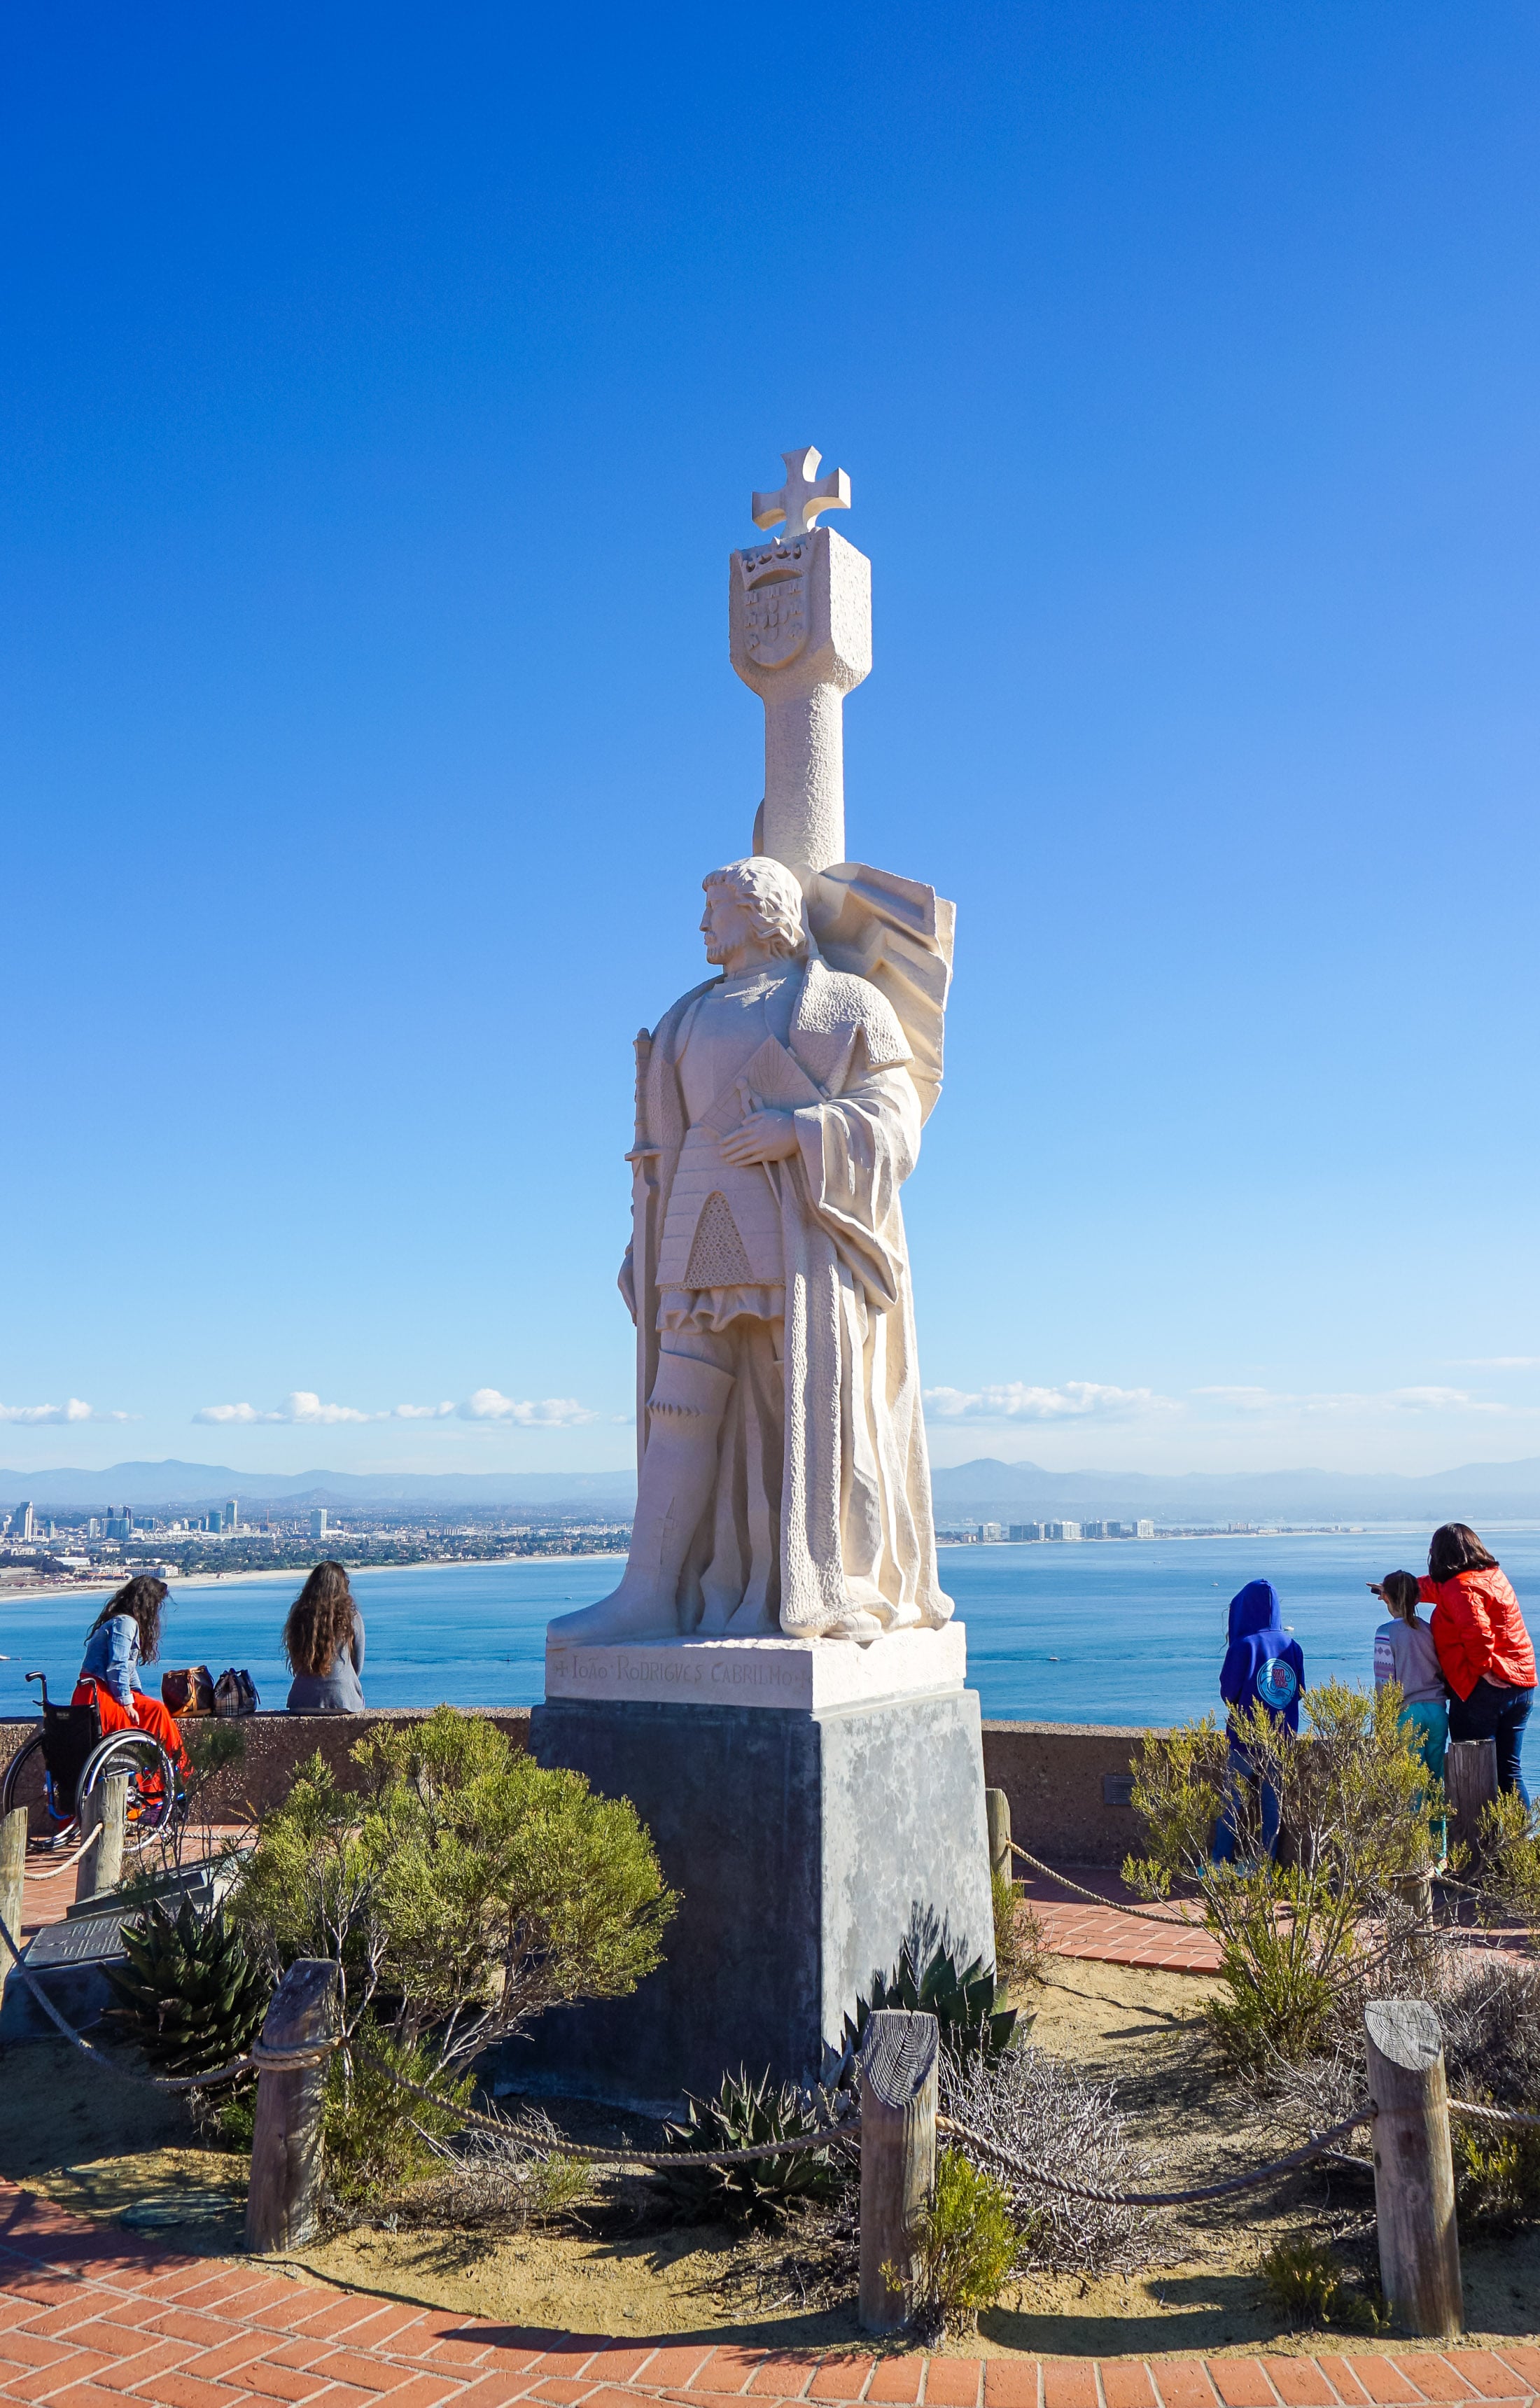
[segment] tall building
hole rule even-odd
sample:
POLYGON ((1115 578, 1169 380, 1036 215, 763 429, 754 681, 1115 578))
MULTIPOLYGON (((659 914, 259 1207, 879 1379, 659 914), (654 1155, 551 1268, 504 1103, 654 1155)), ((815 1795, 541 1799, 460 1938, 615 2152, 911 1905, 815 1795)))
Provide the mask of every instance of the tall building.
POLYGON ((1155 1532, 1155 1526, 1152 1519, 1142 1518, 1137 1521, 1134 1534, 1141 1539, 1153 1539, 1155 1532))
POLYGON ((1009 1537, 1012 1541, 1042 1541, 1043 1535, 1043 1525, 1037 1520, 1009 1526, 1009 1537))
POLYGON ((984 1522, 979 1528, 979 1539, 982 1543, 993 1543, 1000 1542, 1003 1536, 1002 1526, 998 1522, 984 1522))
POLYGON ((1043 1528, 1046 1540, 1060 1541, 1079 1541, 1083 1536, 1080 1523, 1067 1520, 1063 1521, 1049 1521, 1043 1528))
POLYGON ((325 1540, 328 1534, 328 1515, 325 1508, 312 1510, 309 1520, 309 1532, 312 1542, 325 1540))
POLYGON ((125 1541, 133 1535, 134 1524, 131 1509, 125 1505, 119 1509, 109 1508, 106 1519, 106 1535, 108 1540, 125 1541))
POLYGON ((225 1529, 233 1533, 238 1530, 240 1525, 237 1499, 230 1498, 223 1507, 223 1518, 225 1529))
POLYGON ((1099 1520, 1086 1522, 1082 1526, 1082 1536, 1087 1540, 1098 1540, 1112 1535, 1115 1535, 1116 1526, 1099 1520))
POLYGON ((10 1535, 13 1539, 31 1540, 36 1536, 36 1524, 34 1504, 29 1500, 19 1505, 11 1516, 10 1535))

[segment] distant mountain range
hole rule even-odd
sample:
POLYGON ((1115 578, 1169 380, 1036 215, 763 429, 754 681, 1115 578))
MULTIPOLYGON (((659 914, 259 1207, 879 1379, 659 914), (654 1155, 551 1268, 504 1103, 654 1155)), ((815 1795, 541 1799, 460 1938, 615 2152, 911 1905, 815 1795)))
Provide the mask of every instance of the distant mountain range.
MULTIPOLYGON (((1506 1464, 1473 1464, 1437 1474, 1337 1473, 1316 1469, 1214 1475, 1048 1471, 1040 1466, 984 1459, 934 1470, 931 1483, 940 1521, 1137 1518, 1181 1524, 1236 1521, 1408 1521, 1540 1519, 1540 1457, 1506 1464)), ((234 1495, 244 1506, 279 1505, 293 1512, 323 1506, 337 1512, 390 1510, 441 1515, 457 1510, 541 1512, 554 1517, 629 1517, 636 1485, 630 1472, 351 1474, 319 1469, 290 1475, 247 1473, 217 1466, 169 1461, 120 1464, 97 1473, 62 1468, 27 1473, 0 1469, 0 1509, 30 1498, 37 1508, 94 1512, 123 1503, 137 1511, 204 1510, 234 1495)))
POLYGON ((1146 1516, 1162 1523, 1369 1521, 1519 1520, 1540 1518, 1540 1457, 1505 1464, 1473 1464, 1435 1474, 1338 1473, 1314 1469, 1224 1474, 1055 1473, 1029 1463, 1006 1464, 987 1458, 932 1471, 932 1488, 938 1520, 1130 1519, 1146 1516))
POLYGON ((630 1516, 636 1497, 633 1473, 353 1474, 319 1469, 290 1475, 240 1472, 230 1468, 169 1460, 122 1463, 98 1472, 62 1469, 25 1473, 0 1469, 0 1509, 29 1499, 38 1507, 100 1512, 109 1504, 124 1504, 136 1511, 208 1509, 233 1496, 246 1508, 272 1503, 294 1512, 323 1507, 339 1513, 382 1508, 442 1514, 454 1509, 539 1509, 554 1515, 630 1516))

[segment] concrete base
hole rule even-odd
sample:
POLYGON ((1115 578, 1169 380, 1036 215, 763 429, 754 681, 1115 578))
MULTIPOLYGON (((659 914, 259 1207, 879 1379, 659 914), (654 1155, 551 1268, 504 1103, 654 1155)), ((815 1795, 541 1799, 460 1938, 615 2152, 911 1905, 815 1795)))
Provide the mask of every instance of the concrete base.
POLYGON ((959 1687, 825 1711, 554 1698, 532 1713, 529 1748, 541 1764, 582 1770, 598 1793, 629 1798, 653 1835, 666 1875, 684 1901, 666 1939, 667 1961, 628 1999, 549 2012, 527 2037, 505 2043, 495 2074, 498 2090, 589 2098, 656 2113, 676 2112, 686 2090, 709 2096, 729 2070, 812 2083, 872 1972, 891 1969, 908 1932, 929 1922, 969 1955, 993 1960, 979 1699, 959 1687))

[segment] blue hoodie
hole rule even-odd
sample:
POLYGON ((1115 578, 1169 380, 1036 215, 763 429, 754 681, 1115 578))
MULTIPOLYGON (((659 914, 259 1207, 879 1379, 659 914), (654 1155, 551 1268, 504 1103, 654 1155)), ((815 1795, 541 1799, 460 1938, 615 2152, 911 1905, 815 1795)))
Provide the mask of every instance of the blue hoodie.
POLYGON ((1305 1686, 1303 1650, 1284 1630, 1277 1596, 1269 1581, 1252 1581, 1232 1598, 1229 1612, 1229 1645, 1220 1675, 1220 1696, 1233 1713, 1247 1713, 1259 1702, 1283 1720, 1290 1732, 1298 1733, 1301 1694, 1305 1686))

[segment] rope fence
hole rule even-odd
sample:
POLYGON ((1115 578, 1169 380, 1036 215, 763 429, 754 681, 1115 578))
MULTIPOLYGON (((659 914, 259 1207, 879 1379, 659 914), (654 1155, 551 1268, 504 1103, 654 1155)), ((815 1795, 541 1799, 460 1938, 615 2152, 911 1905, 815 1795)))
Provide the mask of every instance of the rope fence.
POLYGON ((29 1862, 26 1878, 33 1882, 45 1882, 53 1880, 76 1865, 94 1842, 96 1835, 94 1831, 70 1854, 58 1862, 50 1863, 47 1870, 36 1870, 29 1862))
MULTIPOLYGON (((859 2323, 864 2332, 892 2331, 908 2317, 921 2229, 917 2207, 934 2192, 937 2143, 943 2140, 1027 2200, 1059 2198, 1137 2214, 1229 2200, 1321 2164, 1373 2172, 1382 2284, 1394 2315, 1415 2333, 1449 2334, 1463 2324, 1456 2219, 1437 2204, 1455 2198, 1454 2118, 1498 2131, 1540 2132, 1540 2115, 1446 2096, 1439 2020, 1426 2000, 1371 2000, 1363 2014, 1370 2095, 1290 2151, 1220 2179, 1159 2189, 1074 2180, 958 2116, 938 2113, 939 2022, 931 2014, 873 2009, 860 2054, 856 2093, 809 2094, 804 2111, 825 2117, 813 2129, 737 2147, 600 2147, 474 2108, 404 2071, 338 2017, 341 1968, 333 1956, 297 1959, 287 1968, 249 2052, 215 2069, 178 2076, 140 2072, 92 2043, 59 2012, 2 1914, 0 1942, 47 2020, 87 2062, 140 2086, 166 2093, 213 2092, 245 2076, 257 2076, 244 2244, 255 2256, 299 2248, 324 2229, 327 2070, 334 2057, 382 2078, 390 2092, 433 2110, 446 2129, 486 2134, 508 2150, 507 2179, 519 2179, 519 2166, 564 2159, 594 2169, 727 2170, 849 2151, 859 2167, 859 2323), (1344 2145, 1369 2125, 1375 2128, 1372 2155, 1344 2145)), ((1057 1882, 1064 1878, 1012 1841, 1014 1855, 1057 1882)), ((1186 1918, 1120 1907, 1168 1930, 1186 1918)), ((1066 1887, 1098 1904, 1116 1903, 1071 1882, 1066 1887)), ((671 2126, 680 2143, 696 2137, 671 2126)))
MULTIPOLYGON (((856 2114, 839 2120, 818 2132, 738 2149, 695 2152, 673 2149, 648 2152, 638 2148, 606 2150, 584 2143, 540 2138, 538 2145, 540 2153, 612 2165, 639 2164, 671 2168, 689 2165, 727 2165, 827 2149, 834 2143, 857 2139, 861 2121, 856 2114)), ((360 2048, 356 2055, 407 2093, 432 2105, 454 2120, 504 2140, 520 2139, 518 2128, 506 2120, 486 2116, 403 2076, 376 2053, 360 2048)))
POLYGON ((938 2115, 937 2130, 950 2133, 1009 2172, 1065 2197, 1114 2206, 1150 2209, 1200 2202, 1257 2186, 1279 2175, 1297 2170, 1333 2147, 1335 2142, 1374 2117, 1374 2102, 1368 2101, 1293 2152, 1237 2176, 1213 2184, 1167 2192, 1133 2192, 1072 2184, 954 2119, 938 2115))
POLYGON ((1009 1843, 1015 1855, 1072 1893, 1095 1904, 1132 1918, 1155 1922, 1166 1929, 1202 1930, 1202 1924, 1183 1913, 1165 1914, 1156 1910, 1133 1907, 1079 1885, 1036 1857, 1013 1838, 1009 1843))

